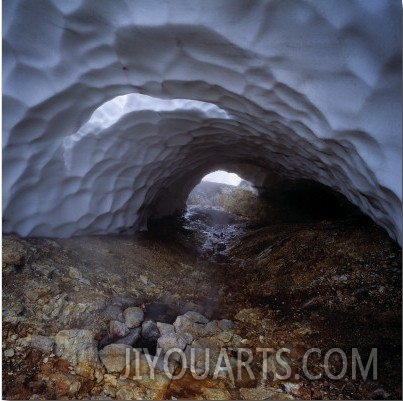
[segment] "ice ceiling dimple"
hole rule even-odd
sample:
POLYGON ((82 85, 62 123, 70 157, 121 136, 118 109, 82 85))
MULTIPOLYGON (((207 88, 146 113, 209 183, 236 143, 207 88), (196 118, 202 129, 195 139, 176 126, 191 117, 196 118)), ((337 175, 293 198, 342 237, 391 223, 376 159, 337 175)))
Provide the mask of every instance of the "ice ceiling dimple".
POLYGON ((342 2, 335 0, 320 2, 298 0, 291 2, 206 0, 202 2, 164 1, 139 1, 100 2, 77 0, 72 8, 63 6, 59 0, 35 2, 16 0, 3 6, 3 230, 24 235, 68 237, 74 235, 114 233, 132 227, 141 228, 149 217, 169 214, 183 206, 190 191, 207 173, 216 170, 233 171, 259 187, 268 185, 272 176, 312 179, 339 190, 400 242, 402 233, 401 188, 401 8, 399 3, 373 0, 342 2), (129 94, 129 100, 112 99, 129 94))
POLYGON ((63 140, 64 154, 64 160, 67 171, 71 169, 71 163, 73 148, 78 145, 79 141, 84 137, 88 135, 97 135, 117 122, 127 114, 136 111, 149 110, 154 112, 165 111, 173 111, 178 112, 182 110, 199 110, 205 113, 208 118, 214 118, 229 119, 230 117, 226 111, 218 107, 214 104, 190 99, 162 99, 140 94, 135 93, 131 94, 118 96, 106 102, 96 109, 88 121, 75 133, 67 137, 63 140))

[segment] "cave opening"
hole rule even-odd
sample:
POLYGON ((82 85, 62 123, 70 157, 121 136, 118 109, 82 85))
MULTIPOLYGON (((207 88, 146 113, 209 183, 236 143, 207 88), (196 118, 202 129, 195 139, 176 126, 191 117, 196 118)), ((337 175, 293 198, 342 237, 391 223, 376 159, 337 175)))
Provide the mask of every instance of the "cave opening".
MULTIPOLYGON (((187 189, 185 193, 186 202, 183 207, 171 215, 163 217, 149 217, 147 225, 149 234, 155 239, 175 239, 193 249, 202 259, 225 265, 230 257, 235 243, 242 249, 244 237, 254 230, 297 231, 310 226, 326 225, 338 227, 342 230, 344 226, 368 228, 376 225, 371 219, 339 192, 321 183, 308 179, 289 179, 258 166, 239 164, 233 162, 230 168, 208 170, 201 178, 198 174, 198 181, 191 189, 187 189)), ((257 248, 267 246, 270 242, 264 240, 257 248)), ((170 203, 169 198, 164 198, 165 202, 170 203)))
POLYGON ((236 173, 223 170, 217 170, 207 174, 201 179, 199 183, 195 185, 188 195, 186 202, 187 210, 192 207, 198 206, 221 208, 223 208, 224 199, 226 194, 229 194, 233 191, 241 192, 245 190, 253 193, 257 195, 257 191, 256 190, 251 182, 242 178, 236 173))
POLYGON ((202 179, 202 181, 205 181, 221 183, 236 186, 240 184, 242 180, 242 178, 238 175, 234 173, 225 171, 223 170, 217 170, 205 175, 202 179))

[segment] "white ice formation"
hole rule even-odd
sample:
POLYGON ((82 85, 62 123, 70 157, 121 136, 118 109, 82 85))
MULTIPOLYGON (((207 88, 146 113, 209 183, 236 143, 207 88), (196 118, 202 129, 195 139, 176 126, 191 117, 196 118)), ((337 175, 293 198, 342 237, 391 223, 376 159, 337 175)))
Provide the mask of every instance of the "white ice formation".
POLYGON ((401 211, 401 3, 396 0, 230 0, 65 0, 12 0, 3 2, 3 230, 27 236, 61 236, 113 233, 129 228, 143 228, 148 217, 169 214, 182 207, 191 188, 207 173, 219 169, 235 172, 260 188, 268 185, 273 176, 314 179, 343 193, 400 243, 402 234, 401 211))

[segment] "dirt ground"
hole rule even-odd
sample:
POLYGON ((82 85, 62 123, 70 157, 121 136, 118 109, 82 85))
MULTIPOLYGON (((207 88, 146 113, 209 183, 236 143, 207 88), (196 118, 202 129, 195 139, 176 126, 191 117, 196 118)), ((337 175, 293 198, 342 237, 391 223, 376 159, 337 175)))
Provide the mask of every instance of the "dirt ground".
POLYGON ((233 383, 225 378, 197 381, 187 373, 181 380, 173 381, 157 390, 152 386, 137 394, 132 388, 132 398, 175 399, 235 399, 239 398, 288 399, 401 399, 401 249, 385 232, 341 197, 307 183, 296 183, 276 190, 276 195, 265 194, 265 202, 245 189, 216 191, 213 202, 205 203, 202 190, 192 198, 186 213, 179 217, 150 222, 148 233, 73 238, 69 239, 23 238, 12 235, 3 235, 3 397, 9 399, 124 399, 116 383, 106 374, 99 380, 82 378, 50 349, 27 346, 23 340, 30 336, 41 336, 52 339, 62 330, 85 329, 91 330, 99 350, 108 335, 108 312, 112 306, 141 306, 147 318, 171 324, 178 315, 190 310, 200 312, 209 319, 228 319, 236 323, 233 333, 243 340, 240 346, 255 350, 259 348, 288 349, 283 358, 293 373, 286 380, 279 380, 274 374, 281 374, 281 366, 273 365, 266 379, 262 378, 262 358, 255 354, 250 366, 256 378, 244 374, 233 383), (365 381, 356 365, 358 375, 354 378, 354 352, 359 352, 364 368, 370 356, 376 352, 377 377, 373 378, 374 362, 365 381), (326 353, 336 347, 345 353, 346 374, 336 378, 344 367, 340 351, 326 353), (304 356, 312 348, 320 350, 312 353, 305 364, 304 356), (313 375, 322 375, 314 379, 307 377, 306 369, 313 375))

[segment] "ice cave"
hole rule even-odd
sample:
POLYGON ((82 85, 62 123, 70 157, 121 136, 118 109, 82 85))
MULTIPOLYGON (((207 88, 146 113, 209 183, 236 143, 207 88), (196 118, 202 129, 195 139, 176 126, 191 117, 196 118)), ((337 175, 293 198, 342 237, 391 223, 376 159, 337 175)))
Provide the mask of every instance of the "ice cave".
POLYGON ((3 76, 2 395, 2 399, 182 400, 402 399, 402 35, 402 4, 397 0, 3 0, 3 76))
POLYGON ((184 207, 188 193, 206 173, 221 169, 238 173, 260 190, 284 178, 313 179, 342 193, 400 243, 402 231, 401 204, 401 141, 401 4, 397 1, 370 0, 360 1, 246 1, 242 0, 168 1, 16 0, 3 2, 3 231, 24 236, 68 237, 77 235, 114 233, 145 228, 148 218, 168 215, 184 207))

